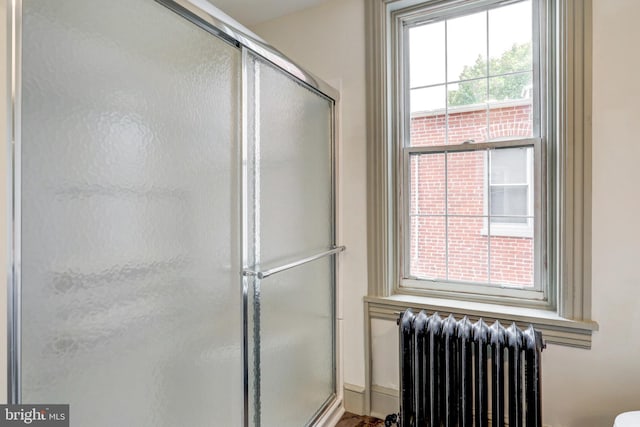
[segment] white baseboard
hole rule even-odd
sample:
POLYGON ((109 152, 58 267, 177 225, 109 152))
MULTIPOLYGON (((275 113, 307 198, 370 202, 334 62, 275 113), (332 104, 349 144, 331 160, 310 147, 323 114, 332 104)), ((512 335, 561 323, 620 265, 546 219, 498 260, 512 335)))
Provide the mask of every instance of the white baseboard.
POLYGON ((371 392, 371 411, 370 415, 384 420, 386 416, 390 414, 399 412, 399 390, 376 385, 373 385, 371 392))
POLYGON ((345 383, 344 386, 344 407, 347 412, 353 413, 359 415, 366 415, 364 412, 364 396, 365 388, 361 386, 345 383))
POLYGON ((397 389, 389 388, 377 385, 372 385, 371 396, 371 410, 369 414, 365 413, 364 403, 365 399, 365 388, 360 386, 344 383, 344 405, 346 411, 360 415, 368 415, 383 419, 389 414, 399 412, 399 392, 397 389))

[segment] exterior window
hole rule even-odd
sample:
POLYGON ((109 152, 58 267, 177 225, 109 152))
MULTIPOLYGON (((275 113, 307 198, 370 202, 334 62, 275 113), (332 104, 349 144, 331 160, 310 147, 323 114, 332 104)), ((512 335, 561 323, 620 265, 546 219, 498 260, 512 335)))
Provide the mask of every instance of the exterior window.
POLYGON ((509 236, 508 225, 524 225, 525 234, 529 229, 533 215, 532 204, 532 160, 531 149, 525 148, 516 148, 512 149, 501 149, 492 151, 490 159, 491 170, 489 180, 489 200, 487 204, 490 208, 489 216, 495 232, 499 224, 505 225, 504 234, 509 236))
POLYGON ((526 298, 544 299, 545 289, 536 277, 542 276, 540 256, 543 243, 540 211, 533 208, 542 206, 543 187, 535 182, 542 169, 541 89, 540 18, 539 1, 523 0, 515 2, 478 2, 463 8, 455 7, 412 13, 401 19, 398 38, 401 42, 399 68, 403 83, 399 95, 404 130, 402 140, 404 198, 399 200, 404 221, 404 270, 400 287, 469 291, 477 293, 522 296, 517 291, 527 291, 526 298))
POLYGON ((548 342, 588 348, 597 324, 591 320, 591 13, 592 0, 366 0, 368 150, 367 175, 368 279, 369 293, 364 302, 370 318, 390 319, 399 308, 423 309, 462 316, 470 314, 503 323, 530 322, 543 331, 548 342))

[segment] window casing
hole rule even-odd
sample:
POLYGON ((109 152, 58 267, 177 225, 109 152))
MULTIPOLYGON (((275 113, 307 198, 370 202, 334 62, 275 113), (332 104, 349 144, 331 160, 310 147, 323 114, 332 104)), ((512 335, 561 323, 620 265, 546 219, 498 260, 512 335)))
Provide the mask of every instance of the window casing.
MULTIPOLYGON (((497 3, 483 0, 368 0, 365 4, 367 27, 367 182, 368 272, 369 294, 365 299, 365 311, 369 317, 389 316, 403 308, 424 309, 457 315, 483 316, 488 321, 531 323, 544 332, 546 342, 589 348, 592 332, 599 327, 591 319, 591 38, 591 0, 540 0, 544 14, 541 18, 541 58, 548 62, 541 68, 540 103, 540 127, 545 140, 538 155, 544 156, 545 163, 533 178, 534 185, 544 185, 545 194, 536 207, 542 214, 533 233, 542 233, 545 240, 543 255, 545 274, 533 279, 546 293, 543 299, 529 298, 524 290, 517 298, 508 294, 510 289, 495 288, 494 295, 473 293, 463 284, 450 284, 447 290, 440 288, 424 289, 423 284, 428 281, 405 278, 402 286, 405 259, 400 256, 404 248, 401 204, 403 188, 401 167, 406 158, 398 147, 405 131, 398 108, 397 93, 401 92, 403 76, 397 71, 399 38, 396 23, 399 15, 424 14, 426 10, 437 13, 446 9, 453 13, 497 3)), ((493 139, 492 143, 500 145, 500 139, 493 139)))

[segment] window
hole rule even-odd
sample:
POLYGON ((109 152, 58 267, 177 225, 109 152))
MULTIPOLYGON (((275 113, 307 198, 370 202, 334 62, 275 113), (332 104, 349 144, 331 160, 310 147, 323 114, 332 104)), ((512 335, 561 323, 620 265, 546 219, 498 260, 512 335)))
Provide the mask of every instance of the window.
POLYGON ((531 149, 520 147, 520 148, 492 150, 490 154, 489 194, 486 201, 488 214, 491 222, 492 235, 520 237, 532 237, 534 196, 533 181, 533 154, 531 149))
POLYGON ((590 42, 591 0, 371 0, 366 2, 368 57, 367 77, 369 146, 368 157, 368 263, 369 295, 364 302, 377 314, 394 312, 400 307, 422 308, 461 315, 469 313, 505 322, 526 321, 547 332, 547 341, 588 348, 596 324, 590 320, 590 42))
POLYGON ((545 299, 547 291, 542 281, 533 279, 544 275, 541 261, 544 231, 540 225, 542 201, 545 187, 533 183, 545 163, 541 156, 546 130, 541 127, 541 90, 543 79, 540 70, 544 62, 541 53, 541 1, 521 0, 514 2, 471 2, 468 7, 429 9, 399 15, 397 28, 399 44, 397 68, 403 77, 396 99, 403 108, 397 108, 405 131, 401 133, 400 149, 406 160, 401 167, 403 187, 399 193, 409 198, 407 203, 399 196, 400 228, 404 230, 404 251, 399 254, 404 261, 399 289, 457 290, 484 295, 506 295, 539 301, 545 299))

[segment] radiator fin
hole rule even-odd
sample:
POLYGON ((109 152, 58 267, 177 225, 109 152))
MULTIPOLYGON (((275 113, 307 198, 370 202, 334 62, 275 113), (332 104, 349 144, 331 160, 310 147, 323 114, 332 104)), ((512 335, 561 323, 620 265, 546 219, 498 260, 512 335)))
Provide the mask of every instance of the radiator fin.
POLYGON ((507 421, 510 427, 541 427, 540 372, 540 357, 544 344, 541 334, 531 326, 523 331, 514 322, 506 329, 498 320, 489 327, 482 318, 473 324, 466 316, 458 321, 451 315, 444 319, 437 313, 429 315, 423 310, 416 315, 408 309, 399 319, 400 339, 401 398, 400 425, 406 427, 488 427, 490 411, 492 427, 503 427, 507 421))

